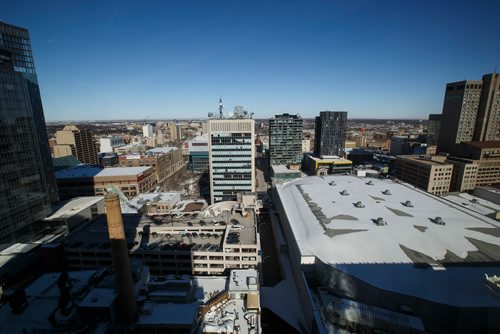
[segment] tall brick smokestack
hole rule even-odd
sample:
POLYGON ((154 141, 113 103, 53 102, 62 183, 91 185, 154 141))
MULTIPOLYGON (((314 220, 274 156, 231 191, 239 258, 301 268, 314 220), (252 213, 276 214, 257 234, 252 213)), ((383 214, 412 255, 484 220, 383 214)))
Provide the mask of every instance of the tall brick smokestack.
POLYGON ((126 326, 132 324, 137 318, 137 307, 134 294, 131 269, 121 210, 120 205, 119 194, 111 193, 105 196, 105 201, 107 221, 108 230, 111 247, 113 267, 116 275, 116 283, 118 314, 120 323, 126 326))

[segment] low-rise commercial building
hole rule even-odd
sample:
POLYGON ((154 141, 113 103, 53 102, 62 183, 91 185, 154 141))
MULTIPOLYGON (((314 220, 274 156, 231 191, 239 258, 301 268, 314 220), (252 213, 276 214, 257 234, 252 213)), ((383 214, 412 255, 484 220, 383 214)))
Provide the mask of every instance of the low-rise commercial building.
POLYGON ((326 156, 316 157, 307 153, 304 157, 305 159, 305 169, 309 175, 322 175, 335 174, 350 173, 352 170, 352 161, 336 156, 326 156))
POLYGON ((94 176, 94 191, 95 195, 104 195, 106 187, 111 184, 117 187, 129 198, 133 197, 140 193, 145 193, 154 190, 157 183, 153 168, 151 167, 118 167, 114 168, 106 168, 102 170, 94 176))
POLYGON ((464 153, 464 157, 469 158, 474 160, 478 160, 478 166, 476 184, 477 186, 494 185, 500 183, 500 141, 486 141, 484 142, 475 141, 471 142, 466 142, 462 143, 464 153))
POLYGON ((84 197, 76 197, 65 203, 55 206, 53 214, 43 220, 47 222, 55 222, 53 221, 61 222, 63 226, 67 226, 67 232, 70 232, 82 224, 86 223, 105 213, 104 206, 104 196, 86 196, 84 197))
POLYGON ((417 156, 407 155, 405 156, 397 156, 395 162, 395 167, 394 174, 398 179, 411 184, 430 193, 438 195, 446 195, 450 190, 453 168, 453 164, 449 163, 445 163, 446 157, 442 156, 417 156))
POLYGON ((453 169, 451 182, 450 187, 450 191, 456 191, 461 192, 470 191, 474 190, 476 184, 478 168, 478 160, 466 159, 464 158, 452 157, 451 156, 446 158, 446 163, 449 163, 453 165, 453 169))
POLYGON ((183 165, 181 150, 174 147, 163 147, 159 148, 156 148, 146 151, 145 154, 123 155, 119 156, 119 165, 122 167, 135 167, 148 166, 152 167, 158 183, 164 182, 169 177, 180 169, 183 165))

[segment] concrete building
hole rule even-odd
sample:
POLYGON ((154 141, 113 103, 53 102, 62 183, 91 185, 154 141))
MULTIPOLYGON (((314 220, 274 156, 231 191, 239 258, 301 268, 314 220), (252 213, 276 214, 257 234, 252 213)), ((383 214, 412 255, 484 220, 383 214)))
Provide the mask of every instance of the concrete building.
POLYGON ((482 142, 474 141, 470 142, 462 143, 463 156, 470 159, 478 160, 478 164, 476 186, 482 186, 500 184, 500 141, 488 141, 482 142))
MULTIPOLYGON (((257 269, 261 261, 260 250, 260 238, 255 215, 259 208, 251 205, 245 205, 243 199, 239 203, 229 202, 222 202, 203 209, 207 202, 191 200, 181 203, 177 203, 168 215, 143 216, 139 215, 123 215, 123 219, 130 256, 143 261, 155 275, 173 274, 182 275, 223 275, 234 269, 257 269)), ((104 217, 100 216, 76 232, 69 235, 64 247, 64 254, 70 268, 80 270, 111 266, 109 240, 106 229, 99 228, 104 225, 104 217)))
POLYGON ((478 169, 478 160, 467 159, 463 158, 448 156, 445 162, 453 165, 453 169, 450 187, 450 192, 460 192, 471 191, 475 189, 476 184, 478 169))
POLYGON ((106 191, 106 186, 113 185, 117 187, 124 193, 126 197, 131 198, 140 193, 146 193, 154 190, 157 184, 154 172, 153 167, 117 167, 113 168, 106 168, 102 170, 94 176, 94 189, 95 195, 104 195, 106 191))
POLYGON ((500 330, 500 318, 493 316, 500 311, 498 292, 485 278, 485 273, 490 277, 500 269, 499 241, 496 233, 498 222, 439 197, 433 196, 410 185, 389 180, 373 179, 368 180, 350 176, 303 177, 277 186, 273 191, 273 199, 283 230, 296 289, 306 321, 304 332, 311 333, 359 332, 428 333, 465 333, 496 332, 500 330))
POLYGON ((198 136, 188 141, 188 150, 189 170, 194 173, 202 173, 208 171, 209 165, 208 140, 208 133, 201 136, 198 136))
POLYGON ((270 165, 279 165, 300 164, 302 159, 302 137, 303 119, 298 115, 292 115, 285 113, 286 114, 277 115, 273 118, 269 119, 269 151, 270 165))
POLYGON ((65 200, 82 196, 95 196, 95 186, 94 177, 104 169, 100 166, 94 165, 82 165, 84 164, 75 166, 55 171, 55 179, 56 177, 59 193, 60 200, 65 200))
POLYGON ((180 140, 184 139, 184 136, 182 124, 177 124, 176 127, 177 129, 176 130, 177 138, 175 139, 180 140))
POLYGON ((138 154, 145 151, 146 149, 146 145, 145 145, 140 142, 132 142, 123 146, 116 147, 114 150, 115 153, 120 155, 127 154, 138 154))
POLYGON ((311 150, 311 140, 309 139, 303 139, 302 142, 302 153, 306 152, 310 152, 311 150))
POLYGON ((99 216, 105 213, 104 204, 104 196, 85 196, 83 197, 77 197, 65 202, 60 202, 55 206, 53 214, 43 220, 47 222, 52 222, 56 221, 60 222, 67 227, 67 232, 71 232, 82 225, 85 224, 99 216))
POLYGON ((499 123, 500 115, 500 89, 498 83, 499 74, 488 74, 483 76, 482 80, 468 80, 457 82, 447 84, 445 93, 442 117, 442 124, 447 124, 440 129, 438 144, 438 151, 454 154, 462 154, 460 142, 477 141, 491 141, 500 139, 500 127, 499 123))
POLYGON ((177 125, 173 122, 169 122, 167 125, 168 130, 169 134, 169 137, 170 141, 176 141, 178 140, 178 136, 177 125))
POLYGON ((352 169, 352 161, 342 158, 335 156, 326 156, 316 157, 309 154, 305 154, 303 159, 305 159, 303 168, 306 170, 309 175, 317 175, 340 174, 351 173, 352 169))
POLYGON ((61 157, 71 155, 75 156, 80 162, 88 164, 98 164, 97 149, 93 137, 92 132, 86 129, 80 129, 73 125, 66 125, 63 129, 56 132, 56 141, 57 143, 54 147, 54 157, 61 157))
POLYGON ((496 73, 490 74, 483 75, 482 80, 483 85, 480 100, 477 118, 476 121, 473 141, 496 141, 500 140, 500 74, 496 73))
POLYGON ((124 141, 122 137, 114 136, 109 136, 111 137, 106 137, 100 138, 100 147, 99 152, 102 153, 111 153, 115 152, 115 148, 117 148, 125 145, 124 141))
POLYGON ((156 193, 144 193, 139 194, 125 203, 122 202, 122 213, 142 213, 150 215, 165 215, 170 214, 176 205, 181 202, 181 193, 177 192, 160 192, 156 193))
POLYGON ((315 119, 315 128, 314 155, 318 157, 321 156, 331 156, 335 155, 340 157, 344 156, 345 145, 347 125, 347 112, 343 111, 322 111, 315 119))
POLYGON ((212 204, 217 202, 235 200, 237 193, 244 192, 255 192, 255 147, 254 143, 255 135, 255 120, 247 118, 245 119, 234 118, 230 119, 209 119, 209 166, 211 202, 212 204))
POLYGON ((147 150, 144 154, 122 155, 119 156, 119 166, 124 167, 138 167, 145 166, 152 167, 156 176, 157 183, 163 182, 180 169, 183 165, 181 150, 175 147, 161 147, 147 150))
POLYGON ((143 137, 148 137, 146 138, 153 137, 154 133, 154 129, 153 125, 149 124, 145 124, 142 129, 143 133, 143 137))
POLYGON ((445 195, 450 191, 453 169, 453 164, 445 162, 446 157, 434 156, 417 156, 408 155, 404 156, 397 156, 395 162, 394 176, 403 181, 413 185, 430 193, 437 195, 445 195))
MULTIPOLYGON (((56 182, 53 173, 51 156, 39 86, 31 45, 29 33, 27 29, 9 24, 5 22, 0 22, 0 64, 3 86, 1 97, 2 107, 0 117, 4 125, 0 133, 3 146, 10 152, 0 151, 3 163, 8 163, 7 156, 16 156, 15 163, 18 167, 22 163, 24 168, 17 168, 15 179, 24 178, 30 178, 29 184, 37 189, 35 190, 24 189, 21 185, 7 185, 11 189, 18 189, 20 193, 30 194, 29 206, 39 208, 31 212, 37 211, 41 215, 46 215, 46 204, 41 204, 40 200, 34 200, 35 192, 39 198, 44 193, 48 193, 50 202, 56 202, 58 194, 56 182), (20 162, 20 156, 25 157, 26 161, 20 162), (20 154, 15 150, 21 150, 20 154), (27 167, 31 165, 31 170, 27 167), (34 159, 39 161, 30 161, 34 159)), ((4 211, 0 211, 0 226, 3 222, 2 218, 12 219, 9 225, 13 227, 18 224, 22 225, 29 221, 31 213, 23 212, 27 200, 17 199, 6 199, 1 197, 2 203, 16 202, 20 211, 16 213, 18 218, 11 217, 4 211)), ((1 180, 7 180, 2 174, 1 180)))
POLYGON ((439 135, 439 131, 441 123, 442 115, 440 114, 430 114, 429 116, 427 130, 427 139, 426 141, 429 146, 436 146, 438 142, 439 135))

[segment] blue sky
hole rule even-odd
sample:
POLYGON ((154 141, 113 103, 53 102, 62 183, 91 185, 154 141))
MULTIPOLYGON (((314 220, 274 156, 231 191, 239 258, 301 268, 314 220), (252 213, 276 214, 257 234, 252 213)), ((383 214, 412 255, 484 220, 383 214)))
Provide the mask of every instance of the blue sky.
POLYGON ((153 118, 201 118, 216 110, 221 94, 229 112, 236 105, 242 105, 258 118, 269 117, 276 113, 298 113, 305 117, 313 117, 321 110, 347 110, 350 118, 426 118, 428 113, 441 113, 445 82, 479 78, 500 65, 499 19, 500 1, 490 1, 204 1, 3 1, 0 5, 0 19, 29 29, 42 93, 46 120, 136 119, 153 118))

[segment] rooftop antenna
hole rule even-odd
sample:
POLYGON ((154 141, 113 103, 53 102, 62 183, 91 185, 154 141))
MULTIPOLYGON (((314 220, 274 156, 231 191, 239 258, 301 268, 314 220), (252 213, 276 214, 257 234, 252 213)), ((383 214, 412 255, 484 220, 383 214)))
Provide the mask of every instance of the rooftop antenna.
POLYGON ((224 105, 222 99, 222 97, 220 97, 219 102, 219 118, 222 118, 220 119, 224 118, 223 115, 223 109, 224 105))

